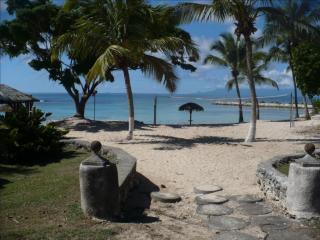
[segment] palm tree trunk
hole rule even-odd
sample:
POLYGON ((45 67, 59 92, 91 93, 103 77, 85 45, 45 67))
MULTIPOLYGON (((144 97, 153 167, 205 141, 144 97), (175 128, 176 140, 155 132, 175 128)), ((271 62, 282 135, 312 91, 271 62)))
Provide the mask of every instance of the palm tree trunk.
POLYGON ((246 50, 246 56, 247 70, 248 82, 250 90, 252 106, 251 113, 251 118, 250 125, 247 137, 246 136, 245 142, 251 142, 255 141, 256 131, 256 123, 257 119, 256 104, 257 106, 256 100, 257 100, 256 96, 256 92, 255 85, 252 72, 252 43, 250 37, 251 36, 245 36, 246 50))
POLYGON ((257 98, 256 97, 257 111, 257 120, 260 120, 260 111, 259 102, 257 98))
POLYGON ((293 66, 292 61, 292 56, 291 47, 289 47, 289 58, 290 56, 289 62, 290 68, 292 72, 292 76, 293 82, 294 92, 295 106, 296 118, 299 118, 298 103, 297 92, 297 88, 296 79, 293 66))
POLYGON ((241 123, 245 120, 243 120, 243 115, 242 102, 240 92, 239 86, 237 78, 237 76, 234 76, 235 83, 236 87, 236 90, 238 98, 239 114, 239 123, 241 123))
POLYGON ((83 119, 84 117, 86 102, 82 101, 74 101, 76 109, 76 114, 74 115, 75 117, 83 119))
POLYGON ((192 123, 192 110, 190 110, 190 117, 189 121, 190 125, 189 123, 190 127, 192 123))
POLYGON ((312 115, 313 115, 317 114, 317 110, 313 100, 313 97, 309 96, 308 97, 310 102, 312 106, 312 115))
POLYGON ((309 113, 307 99, 305 94, 303 94, 304 103, 305 113, 305 118, 306 120, 310 120, 311 118, 309 113))
POLYGON ((134 106, 133 97, 130 80, 129 72, 127 67, 126 67, 122 69, 124 74, 125 84, 127 93, 129 112, 129 117, 128 124, 129 126, 127 139, 130 140, 133 138, 134 124, 134 106))

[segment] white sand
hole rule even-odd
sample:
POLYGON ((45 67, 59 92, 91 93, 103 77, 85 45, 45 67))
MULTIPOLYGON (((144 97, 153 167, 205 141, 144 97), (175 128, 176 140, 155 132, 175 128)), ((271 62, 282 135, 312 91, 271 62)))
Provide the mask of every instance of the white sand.
POLYGON ((259 193, 256 183, 255 172, 258 163, 278 155, 295 153, 303 151, 303 146, 308 140, 317 138, 316 134, 302 134, 297 132, 320 123, 316 120, 295 122, 295 128, 289 128, 289 122, 271 122, 259 121, 257 127, 257 142, 246 144, 242 142, 247 132, 248 124, 233 125, 191 126, 176 127, 160 125, 156 127, 144 126, 134 132, 134 140, 125 141, 126 131, 105 131, 101 129, 96 132, 78 131, 70 131, 69 136, 90 141, 99 140, 104 144, 122 148, 138 159, 137 170, 158 185, 163 184, 175 189, 183 195, 192 192, 193 186, 201 184, 217 184, 222 186, 227 193, 259 193))
MULTIPOLYGON (((194 201, 193 187, 202 184, 214 184, 222 186, 225 194, 261 194, 257 185, 255 176, 257 164, 262 161, 274 157, 275 155, 290 154, 303 151, 303 145, 311 140, 319 138, 319 128, 314 127, 320 124, 319 120, 295 122, 295 128, 289 128, 289 122, 276 122, 258 121, 257 130, 257 142, 246 144, 242 142, 248 130, 249 124, 232 125, 188 126, 177 127, 171 126, 144 126, 134 132, 134 140, 125 142, 126 130, 116 131, 107 131, 100 129, 95 132, 81 131, 71 131, 68 136, 90 141, 99 140, 104 144, 122 148, 138 159, 137 170, 157 185, 164 184, 167 191, 175 191, 183 196, 183 203, 175 207, 175 214, 178 219, 190 219, 195 216, 194 211, 195 206, 194 201)), ((179 239, 181 235, 163 234, 172 239, 179 239)), ((162 217, 162 227, 168 222, 162 217)), ((190 239, 199 235, 190 235, 190 239)), ((195 227, 193 232, 197 232, 195 227)))

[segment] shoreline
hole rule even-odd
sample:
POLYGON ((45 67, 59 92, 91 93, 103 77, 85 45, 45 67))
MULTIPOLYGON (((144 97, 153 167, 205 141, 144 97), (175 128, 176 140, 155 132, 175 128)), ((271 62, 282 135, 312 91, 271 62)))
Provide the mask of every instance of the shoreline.
MULTIPOLYGON (((285 108, 290 109, 291 107, 294 108, 294 105, 282 103, 271 103, 259 102, 259 107, 268 108, 285 108)), ((232 106, 237 106, 240 104, 237 102, 217 101, 213 101, 212 104, 215 105, 232 106)), ((251 106, 253 105, 249 102, 244 102, 243 101, 242 106, 251 106)), ((298 104, 298 108, 301 109, 305 108, 304 107, 304 104, 298 104)), ((308 105, 308 108, 311 109, 312 107, 312 105, 308 105)))

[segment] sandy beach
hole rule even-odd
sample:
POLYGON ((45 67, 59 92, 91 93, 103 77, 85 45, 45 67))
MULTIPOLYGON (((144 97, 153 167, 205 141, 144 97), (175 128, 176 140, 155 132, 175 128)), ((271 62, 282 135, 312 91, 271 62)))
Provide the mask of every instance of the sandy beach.
MULTIPOLYGON (((188 239, 207 239, 206 230, 198 227, 201 225, 195 215, 195 209, 193 187, 202 184, 217 184, 224 188, 222 194, 261 194, 256 181, 256 168, 258 163, 278 155, 295 153, 303 151, 303 145, 308 142, 318 143, 320 130, 318 120, 314 119, 309 121, 297 121, 294 128, 289 128, 289 122, 278 122, 258 121, 257 130, 257 141, 250 144, 242 143, 250 124, 209 125, 187 126, 174 126, 162 125, 158 126, 144 125, 138 125, 134 133, 134 140, 129 141, 123 140, 127 134, 124 122, 121 127, 118 122, 93 124, 84 120, 82 123, 71 121, 66 125, 73 126, 67 136, 89 141, 98 140, 104 144, 121 148, 137 158, 137 171, 159 186, 164 185, 163 191, 176 192, 182 196, 183 201, 170 209, 166 209, 160 214, 159 206, 155 204, 151 206, 150 214, 160 216, 161 224, 156 225, 161 235, 160 239, 182 239, 180 234, 186 234, 181 230, 160 230, 164 225, 180 227, 188 222, 188 239), (169 224, 170 221, 179 221, 173 224, 169 224), (163 214, 169 210, 170 214, 163 214)), ((138 236, 143 236, 142 231, 128 227, 122 237, 127 236, 130 230, 139 232, 138 236)), ((149 237, 140 239, 158 239, 149 237)), ((151 230, 145 234, 152 234, 151 230)))

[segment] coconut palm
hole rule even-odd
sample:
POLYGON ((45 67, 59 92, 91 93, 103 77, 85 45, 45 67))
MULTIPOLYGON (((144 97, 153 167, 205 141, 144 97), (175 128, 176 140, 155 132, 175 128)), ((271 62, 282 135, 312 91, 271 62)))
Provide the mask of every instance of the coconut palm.
MULTIPOLYGON (((78 21, 75 27, 75 31, 68 34, 57 40, 57 49, 64 49, 70 44, 74 46, 78 49, 77 54, 84 55, 94 52, 98 58, 87 75, 87 81, 94 81, 100 78, 104 78, 115 70, 119 70, 123 72, 124 80, 127 92, 129 111, 129 128, 128 139, 132 139, 134 127, 134 107, 133 96, 131 86, 130 71, 139 69, 144 74, 164 84, 170 92, 176 91, 176 83, 178 79, 174 72, 173 65, 159 56, 161 54, 168 57, 185 55, 192 56, 194 60, 199 58, 195 45, 188 34, 177 27, 178 22, 173 13, 173 9, 163 6, 152 7, 143 0, 130 1, 122 0, 90 0, 85 1, 80 1, 80 5, 75 9, 83 11, 83 18, 78 21)), ((69 7, 74 8, 76 0, 69 0, 69 7)))
MULTIPOLYGON (((256 85, 268 85, 273 87, 277 89, 279 89, 277 82, 263 75, 263 71, 268 69, 269 63, 269 56, 267 53, 258 50, 259 48, 255 45, 253 49, 253 71, 252 69, 254 81, 256 85)), ((240 74, 238 78, 238 84, 242 84, 247 82, 247 71, 244 57, 242 60, 240 58, 239 70, 240 74)), ((230 90, 236 85, 234 79, 230 79, 226 84, 227 89, 230 90)), ((260 119, 260 115, 259 102, 257 97, 256 101, 257 111, 257 119, 260 119)))
POLYGON ((204 64, 213 64, 229 68, 231 72, 232 79, 229 81, 233 82, 232 86, 235 85, 238 98, 239 114, 239 123, 243 123, 243 115, 241 97, 238 81, 239 69, 239 62, 245 58, 245 44, 242 39, 238 41, 237 37, 230 33, 224 33, 220 35, 221 39, 216 41, 211 45, 210 49, 218 54, 209 54, 204 60, 204 64))
POLYGON ((279 4, 272 7, 266 7, 262 9, 266 14, 266 23, 263 32, 263 39, 265 43, 272 43, 276 46, 270 50, 274 60, 283 61, 288 62, 289 66, 292 71, 292 76, 294 88, 295 105, 296 117, 299 117, 298 109, 297 90, 296 80, 292 62, 292 51, 301 39, 310 34, 317 34, 316 24, 320 21, 320 3, 316 1, 304 0, 299 1, 293 0, 284 0, 279 2, 279 4))
POLYGON ((237 37, 243 36, 244 38, 246 49, 246 63, 248 79, 248 84, 250 89, 252 105, 251 118, 249 131, 245 141, 250 142, 255 140, 256 130, 256 93, 252 70, 252 42, 251 37, 257 30, 255 26, 257 17, 261 12, 261 7, 270 3, 270 0, 227 0, 229 1, 221 0, 212 0, 211 4, 186 3, 180 5, 177 9, 177 13, 180 17, 181 21, 185 22, 200 21, 210 21, 215 20, 220 21, 224 21, 228 18, 234 21, 236 26, 235 33, 237 37))

